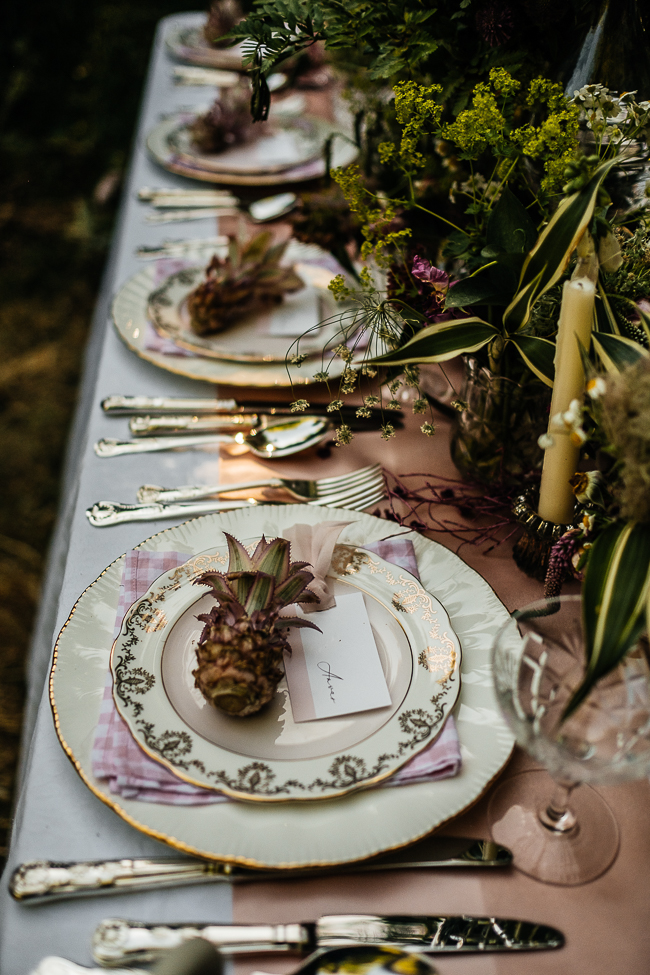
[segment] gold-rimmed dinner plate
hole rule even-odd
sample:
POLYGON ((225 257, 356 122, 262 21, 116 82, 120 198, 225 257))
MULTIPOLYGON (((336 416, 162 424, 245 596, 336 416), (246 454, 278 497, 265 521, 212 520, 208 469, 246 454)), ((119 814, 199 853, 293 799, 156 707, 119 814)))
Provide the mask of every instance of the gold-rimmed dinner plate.
POLYGON ((350 135, 349 117, 340 113, 340 121, 332 122, 320 117, 302 114, 299 120, 277 114, 275 135, 257 142, 208 157, 192 148, 188 131, 197 114, 185 111, 174 113, 161 120, 147 136, 146 145, 153 158, 166 170, 200 180, 227 185, 260 186, 302 182, 320 178, 326 173, 325 146, 332 136, 330 167, 345 167, 354 161, 359 152, 350 135), (265 155, 270 160, 264 165, 265 155))
POLYGON ((242 800, 269 802, 326 800, 377 784, 391 775, 436 739, 458 697, 461 648, 444 608, 409 572, 349 544, 335 547, 328 578, 335 595, 359 591, 365 603, 392 703, 360 714, 296 723, 285 679, 273 699, 259 714, 243 719, 225 715, 211 706, 194 686, 195 648, 203 626, 196 617, 211 610, 215 600, 193 583, 205 567, 205 558, 214 558, 217 571, 226 563, 227 545, 202 553, 198 570, 194 559, 161 575, 128 610, 111 654, 114 702, 134 738, 149 755, 188 782, 242 800))
MULTIPOLYGON (((321 358, 313 353, 338 329, 337 316, 342 312, 339 306, 333 317, 333 322, 315 330, 306 340, 311 357, 299 367, 287 365, 283 357, 278 358, 278 350, 284 347, 285 356, 295 341, 294 335, 271 336, 272 321, 253 320, 233 329, 214 337, 213 352, 218 348, 223 350, 227 358, 217 358, 213 355, 198 354, 169 354, 151 346, 150 298, 162 285, 156 264, 152 263, 139 270, 120 287, 112 303, 112 316, 117 332, 128 347, 140 357, 170 372, 213 383, 262 388, 309 384, 321 366, 321 358), (264 330, 264 355, 250 359, 247 354, 255 335, 260 337, 260 329, 264 330), (275 344, 269 353, 271 360, 266 359, 267 340, 272 338, 275 344)), ((287 259, 301 262, 301 275, 306 279, 311 275, 314 281, 324 277, 325 253, 315 245, 307 245, 292 241, 287 250, 287 259)), ((173 301, 162 315, 162 307, 157 310, 159 330, 164 332, 181 353, 193 342, 182 319, 178 320, 173 301)), ((346 366, 341 358, 328 359, 328 374, 335 380, 346 366)), ((193 253, 191 260, 204 269, 214 252, 214 248, 193 253)), ((319 305, 326 315, 330 310, 330 294, 319 284, 318 291, 319 305)), ((278 306, 278 322, 282 326, 282 306, 278 306)), ((197 343, 194 351, 200 352, 197 343)))
MULTIPOLYGON (((494 636, 510 615, 484 580, 451 552, 431 540, 404 531, 413 542, 423 587, 443 604, 463 649, 460 697, 454 710, 462 748, 463 767, 456 777, 436 782, 361 790, 326 802, 283 803, 225 802, 200 806, 172 806, 122 798, 111 793, 106 782, 93 777, 91 753, 106 678, 124 558, 117 559, 80 597, 57 641, 50 683, 50 694, 58 737, 80 776, 97 797, 136 828, 187 853, 240 864, 284 868, 339 864, 358 860, 405 845, 430 832, 475 802, 505 765, 514 741, 500 713, 492 685, 488 653, 494 636)), ((150 551, 181 551, 191 557, 223 543, 223 530, 242 538, 278 535, 297 522, 315 524, 332 519, 349 521, 339 539, 342 544, 360 546, 400 532, 394 525, 369 515, 289 505, 245 510, 198 518, 149 538, 138 547, 150 551)))

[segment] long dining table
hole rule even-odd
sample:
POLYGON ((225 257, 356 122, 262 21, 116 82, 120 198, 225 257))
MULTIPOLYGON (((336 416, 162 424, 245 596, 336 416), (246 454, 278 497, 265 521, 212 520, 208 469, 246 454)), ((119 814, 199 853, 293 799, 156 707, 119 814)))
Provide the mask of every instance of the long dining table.
MULTIPOLYGON (((206 88, 174 86, 173 62, 163 40, 173 26, 199 24, 204 13, 169 16, 158 27, 119 218, 88 345, 78 408, 69 446, 60 512, 29 662, 29 686, 19 793, 9 857, 0 892, 0 972, 4 975, 27 975, 47 955, 58 955, 91 967, 91 933, 107 915, 151 922, 282 922, 307 920, 334 913, 465 914, 519 918, 559 927, 567 939, 564 949, 527 954, 513 953, 444 955, 434 960, 441 975, 487 975, 521 973, 645 975, 650 964, 650 784, 644 780, 601 790, 615 813, 621 832, 620 852, 612 867, 598 880, 574 888, 538 883, 513 869, 447 870, 422 869, 282 879, 234 885, 224 883, 65 901, 39 906, 21 905, 10 898, 6 880, 19 863, 40 859, 60 861, 160 856, 173 851, 120 818, 85 786, 57 740, 48 693, 48 679, 54 642, 79 595, 118 557, 150 535, 180 521, 125 524, 99 530, 89 525, 84 511, 98 499, 134 500, 137 487, 142 483, 185 484, 220 478, 234 480, 249 461, 199 449, 103 459, 95 455, 92 444, 102 437, 126 437, 125 423, 102 413, 101 400, 114 393, 165 396, 209 396, 207 385, 160 369, 134 355, 121 341, 110 321, 110 302, 117 289, 142 265, 134 253, 138 245, 156 245, 168 237, 214 236, 215 217, 173 225, 145 223, 146 206, 136 198, 139 187, 188 187, 196 184, 162 170, 146 153, 145 135, 165 113, 206 102, 206 88)), ((357 435, 349 448, 333 449, 326 458, 313 453, 261 465, 290 477, 329 476, 379 461, 389 472, 455 476, 449 454, 450 421, 441 415, 432 440, 420 434, 418 417, 407 417, 404 430, 386 443, 373 431, 357 435)), ((512 562, 510 541, 496 547, 463 545, 459 555, 487 581, 509 612, 541 595, 540 584, 524 575, 512 562)), ((442 827, 443 834, 489 839, 486 813, 490 789, 471 807, 442 827)), ((278 956, 236 963, 241 975, 258 968, 280 973, 292 971, 296 960, 278 956)), ((536 765, 516 747, 503 777, 536 765)), ((444 532, 428 534, 442 545, 456 550, 460 542, 444 532)), ((418 801, 418 785, 404 788, 404 802, 418 801)), ((235 395, 231 387, 217 386, 217 396, 235 395)))

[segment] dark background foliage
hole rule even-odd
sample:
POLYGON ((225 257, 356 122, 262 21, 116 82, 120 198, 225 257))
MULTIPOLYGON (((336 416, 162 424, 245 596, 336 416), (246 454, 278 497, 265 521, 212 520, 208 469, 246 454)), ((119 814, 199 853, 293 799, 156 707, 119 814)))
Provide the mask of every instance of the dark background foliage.
POLYGON ((0 481, 0 858, 6 848, 21 722, 25 661, 49 539, 57 512, 59 482, 68 428, 74 406, 84 343, 110 237, 122 173, 128 157, 156 22, 166 14, 201 7, 195 0, 40 0, 30 3, 9 2, 0 36, 0 256, 0 451, 2 474, 0 481))

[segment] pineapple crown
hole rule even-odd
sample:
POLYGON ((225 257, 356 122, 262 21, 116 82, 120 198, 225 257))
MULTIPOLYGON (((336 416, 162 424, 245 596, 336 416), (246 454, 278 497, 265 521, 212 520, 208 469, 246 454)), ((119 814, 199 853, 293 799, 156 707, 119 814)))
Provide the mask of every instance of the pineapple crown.
MULTIPOLYGON (((262 627, 272 621, 279 629, 294 626, 321 629, 302 617, 279 617, 279 609, 293 603, 317 603, 319 599, 306 588, 315 577, 307 567, 309 562, 290 562, 290 544, 287 539, 277 538, 268 543, 263 535, 251 556, 233 535, 224 532, 229 550, 229 564, 226 572, 206 572, 196 579, 195 584, 208 585, 224 610, 235 619, 245 616, 249 618, 253 624, 262 627)), ((213 622, 212 613, 208 619, 213 622)))

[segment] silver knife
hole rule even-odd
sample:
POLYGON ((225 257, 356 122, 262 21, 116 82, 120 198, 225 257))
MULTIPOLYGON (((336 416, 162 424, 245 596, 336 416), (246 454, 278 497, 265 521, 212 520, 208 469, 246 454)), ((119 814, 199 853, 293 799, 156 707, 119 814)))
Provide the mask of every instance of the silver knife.
POLYGON ((361 863, 329 869, 281 870, 256 870, 227 863, 178 857, 135 858, 109 861, 61 862, 43 860, 24 863, 14 870, 9 882, 10 894, 24 904, 39 904, 82 896, 135 892, 143 890, 220 882, 233 883, 291 879, 334 874, 417 868, 466 867, 505 867, 512 863, 510 851, 491 842, 472 839, 434 836, 427 837, 413 845, 361 863))
POLYGON ((157 415, 135 416, 130 419, 129 424, 130 433, 135 437, 155 436, 173 433, 227 433, 233 431, 238 432, 243 428, 245 432, 249 432, 253 427, 264 425, 266 418, 256 413, 244 414, 215 414, 191 415, 187 414, 175 415, 165 414, 157 415))
POLYGON ((106 967, 115 967, 125 963, 153 961, 168 948, 173 948, 191 938, 204 937, 226 954, 246 954, 268 952, 307 952, 319 948, 361 944, 380 944, 420 953, 478 952, 536 950, 563 947, 564 938, 561 932, 551 927, 521 920, 480 916, 334 915, 322 917, 315 922, 280 924, 147 924, 116 919, 105 920, 96 929, 93 938, 93 959, 106 967))
MULTIPOLYGON (((109 416, 148 416, 152 414, 189 414, 193 416, 210 415, 222 413, 245 415, 260 413, 275 415, 297 416, 292 410, 290 404, 271 401, 257 401, 253 403, 239 403, 233 399, 156 397, 138 396, 126 396, 115 394, 104 399, 101 404, 103 412, 109 416)), ((309 414, 332 416, 327 403, 310 404, 309 414)), ((360 404, 345 404, 339 413, 348 421, 355 416, 360 404)), ((370 411, 372 418, 385 419, 385 412, 373 406, 370 411)), ((391 423, 403 419, 403 411, 390 411, 391 423)), ((337 410, 335 417, 340 416, 337 410)))

